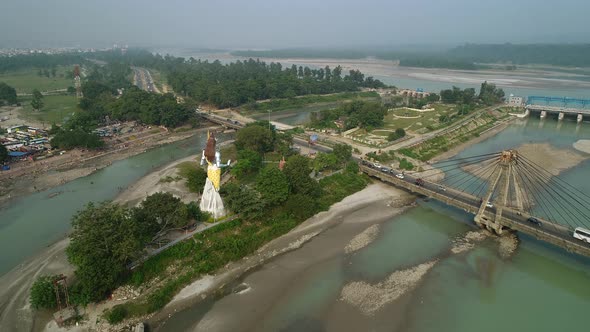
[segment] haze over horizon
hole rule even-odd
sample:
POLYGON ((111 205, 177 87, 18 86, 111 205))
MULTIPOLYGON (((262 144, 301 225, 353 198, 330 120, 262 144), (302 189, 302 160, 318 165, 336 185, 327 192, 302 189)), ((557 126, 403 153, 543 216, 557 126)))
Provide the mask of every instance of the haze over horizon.
POLYGON ((67 0, 55 1, 27 0, 4 0, 0 17, 0 47, 71 46, 88 47, 116 43, 152 47, 265 48, 318 47, 348 47, 352 46, 425 44, 448 45, 469 43, 576 43, 589 42, 587 34, 590 29, 586 14, 590 9, 590 3, 577 0, 548 1, 543 3, 533 0, 481 2, 470 0, 456 0, 451 3, 433 0, 413 1, 388 1, 384 0, 348 1, 327 0, 323 1, 300 0, 296 2, 264 0, 241 1, 237 0, 204 1, 174 0, 167 1, 139 0, 120 1, 108 0, 93 2, 67 0))

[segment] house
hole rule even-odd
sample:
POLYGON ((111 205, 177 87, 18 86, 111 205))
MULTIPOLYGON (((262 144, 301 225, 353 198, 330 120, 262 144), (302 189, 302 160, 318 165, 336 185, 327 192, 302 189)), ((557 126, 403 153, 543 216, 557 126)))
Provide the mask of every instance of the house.
POLYGON ((517 107, 521 107, 525 106, 525 102, 523 97, 519 96, 515 96, 511 94, 508 99, 507 102, 508 106, 517 107))

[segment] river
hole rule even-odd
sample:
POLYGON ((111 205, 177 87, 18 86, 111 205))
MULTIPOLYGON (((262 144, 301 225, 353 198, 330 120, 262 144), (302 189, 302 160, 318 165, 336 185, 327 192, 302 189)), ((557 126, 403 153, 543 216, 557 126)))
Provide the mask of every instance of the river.
MULTIPOLYGON (((250 312, 257 319, 244 322, 243 331, 451 331, 457 332, 506 330, 511 331, 574 331, 587 329, 587 309, 590 304, 590 259, 575 256, 525 235, 519 235, 520 243, 515 253, 507 259, 498 254, 498 237, 490 236, 465 253, 453 254, 449 252, 455 239, 476 228, 472 222, 473 216, 433 201, 420 201, 418 206, 383 223, 378 238, 368 246, 353 254, 339 253, 314 265, 299 269, 300 260, 316 252, 314 241, 329 241, 325 239, 314 240, 294 253, 289 253, 242 277, 239 282, 250 283, 249 298, 261 297, 273 301, 271 305, 252 308, 242 295, 233 293, 214 298, 173 315, 158 331, 202 330, 199 321, 230 321, 236 310, 250 312), (342 288, 352 282, 361 281, 373 284, 381 282, 394 272, 434 260, 438 260, 416 288, 384 306, 374 314, 367 315, 343 302, 341 296, 342 288), (291 278, 281 273, 288 267, 295 276, 286 289, 277 289, 275 283, 279 283, 281 278, 291 278)), ((558 124, 556 120, 531 118, 513 124, 500 134, 465 149, 459 156, 476 155, 518 146, 525 142, 548 142, 558 148, 569 148, 577 139, 590 139, 590 126, 569 121, 558 124)), ((585 192, 590 192, 590 168, 587 161, 559 175, 564 180, 585 192)), ((232 331, 222 326, 219 331, 232 331)))
POLYGON ((51 189, 26 196, 13 202, 7 207, 0 211, 0 275, 5 273, 45 247, 64 237, 70 228, 71 217, 87 203, 114 199, 120 191, 156 168, 176 160, 199 152, 203 148, 207 133, 203 132, 188 139, 152 149, 144 153, 114 163, 90 175, 51 189), (56 196, 49 198, 52 193, 60 193, 56 196))

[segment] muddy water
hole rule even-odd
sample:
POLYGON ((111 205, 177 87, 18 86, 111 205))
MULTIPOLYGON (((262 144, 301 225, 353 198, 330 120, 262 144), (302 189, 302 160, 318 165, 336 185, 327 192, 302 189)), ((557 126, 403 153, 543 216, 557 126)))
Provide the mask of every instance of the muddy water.
MULTIPOLYGON (((297 251, 284 255, 240 280, 248 291, 223 295, 172 316, 157 331, 454 331, 568 331, 587 330, 587 309, 590 304, 590 260, 569 254, 524 235, 519 235, 518 249, 507 258, 500 255, 498 239, 494 237, 486 237, 465 251, 455 254, 451 250, 456 241, 475 229, 471 221, 474 216, 430 200, 381 224, 377 238, 370 245, 347 255, 344 248, 355 234, 336 236, 337 228, 317 237, 297 251), (392 276, 432 261, 435 265, 413 283, 388 283, 392 276), (343 290, 359 284, 369 291, 371 298, 355 301, 343 295, 343 290)), ((547 142, 559 148, 570 148, 573 141, 590 137, 590 126, 586 123, 579 126, 574 122, 541 121, 532 118, 513 125, 499 135, 468 148, 460 156, 481 154, 519 145, 525 142, 547 142)), ((590 192, 590 168, 587 161, 559 175, 566 181, 586 192, 590 192)))

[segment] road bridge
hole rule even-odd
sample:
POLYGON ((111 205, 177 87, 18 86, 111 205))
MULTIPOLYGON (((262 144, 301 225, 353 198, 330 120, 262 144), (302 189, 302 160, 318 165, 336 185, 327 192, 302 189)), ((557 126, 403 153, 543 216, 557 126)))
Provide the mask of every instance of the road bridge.
MULTIPOLYGON (((481 158, 466 159, 464 165, 484 164, 478 167, 473 177, 480 178, 480 182, 487 182, 487 185, 453 187, 427 180, 434 173, 418 172, 411 174, 405 174, 394 171, 387 168, 377 167, 367 162, 361 162, 360 170, 372 177, 415 193, 435 199, 448 205, 456 207, 475 215, 474 220, 480 227, 484 227, 500 235, 509 230, 522 232, 571 252, 590 257, 590 244, 573 237, 574 226, 583 226, 590 230, 588 219, 583 213, 590 213, 590 211, 582 211, 584 203, 580 200, 571 206, 560 206, 563 202, 549 205, 549 209, 562 208, 559 212, 563 217, 571 217, 583 223, 570 224, 572 218, 566 218, 567 226, 550 218, 533 215, 532 202, 533 198, 524 196, 525 188, 527 193, 532 194, 536 190, 535 198, 545 199, 545 192, 541 193, 542 188, 537 188, 538 183, 532 184, 533 176, 527 166, 517 166, 508 164, 503 171, 500 157, 495 157, 498 161, 490 163, 481 158), (482 175, 488 176, 482 180, 482 175), (518 190, 518 183, 522 188, 518 190), (570 209, 569 213, 563 209, 570 209)), ((464 184, 469 181, 470 175, 464 171, 449 175, 449 178, 459 177, 464 184)), ((555 185, 555 180, 547 179, 544 174, 540 180, 547 186, 555 185)), ((548 215, 553 218, 557 211, 553 210, 548 215)), ((451 164, 447 163, 443 169, 448 169, 451 164)), ((555 198, 552 190, 544 190, 552 193, 551 198, 555 198)), ((520 164, 529 163, 524 161, 520 164)))

